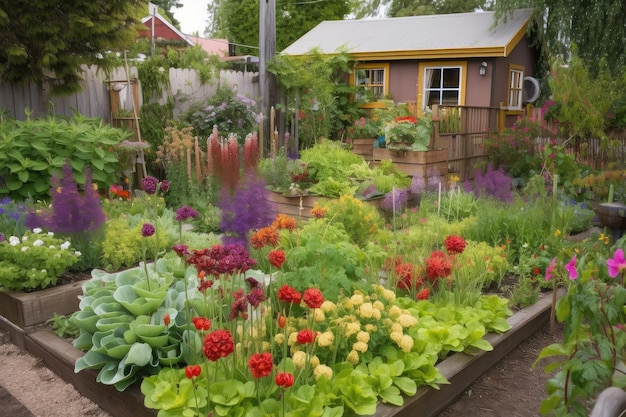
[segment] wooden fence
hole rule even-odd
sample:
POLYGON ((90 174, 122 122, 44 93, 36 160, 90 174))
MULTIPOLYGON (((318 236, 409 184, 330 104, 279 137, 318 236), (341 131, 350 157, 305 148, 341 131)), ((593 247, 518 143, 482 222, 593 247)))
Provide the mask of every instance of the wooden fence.
MULTIPOLYGON (((123 67, 113 71, 108 76, 96 67, 84 67, 82 73, 84 79, 81 83, 82 91, 71 96, 53 97, 49 100, 49 106, 54 114, 69 116, 75 111, 87 117, 99 117, 110 123, 111 119, 111 109, 126 110, 132 112, 133 88, 128 88, 128 81, 137 79, 137 68, 131 67, 127 73, 123 67), (111 95, 119 99, 119 103, 111 104, 111 95), (113 88, 116 94, 110 94, 113 88)), ((164 104, 169 96, 174 98, 174 116, 184 111, 194 102, 203 101, 214 95, 219 87, 225 85, 231 86, 237 93, 256 100, 258 96, 258 74, 250 72, 222 71, 210 82, 202 84, 195 70, 191 69, 169 69, 169 85, 164 91, 159 103, 164 104)), ((39 109, 40 93, 36 84, 22 85, 0 83, 0 111, 4 111, 10 117, 22 120, 26 118, 26 111, 31 112, 31 117, 35 118, 42 115, 39 109)), ((141 105, 141 94, 138 94, 139 105, 141 105)))

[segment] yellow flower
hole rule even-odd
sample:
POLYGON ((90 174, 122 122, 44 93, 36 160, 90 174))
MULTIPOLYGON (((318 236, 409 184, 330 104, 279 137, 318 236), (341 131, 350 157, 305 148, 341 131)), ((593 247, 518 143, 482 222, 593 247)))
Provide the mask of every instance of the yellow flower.
POLYGON ((398 345, 404 353, 405 352, 410 352, 413 346, 414 342, 413 338, 411 336, 407 335, 403 335, 398 343, 398 345))
POLYGON ((374 306, 372 307, 376 309, 377 310, 382 311, 386 308, 385 307, 383 303, 379 301, 375 301, 372 305, 374 306))
POLYGON ((292 358, 294 365, 299 369, 303 369, 306 364, 307 356, 305 352, 301 351, 297 351, 293 353, 292 358))
POLYGON ((368 318, 372 318, 374 310, 372 304, 370 303, 365 303, 360 306, 359 311, 359 315, 363 318, 367 319, 368 318))
POLYGON ((276 344, 281 345, 284 343, 284 334, 282 333, 278 333, 274 336, 274 340, 276 344))
POLYGON ((315 354, 312 358, 311 356, 310 362, 312 366, 316 367, 320 365, 320 360, 315 354))
POLYGON ((320 309, 314 309, 314 320, 317 322, 321 322, 325 321, 325 316, 324 312, 320 309))
POLYGON ((390 307, 388 311, 388 316, 392 318, 396 318, 400 316, 401 312, 401 310, 398 306, 394 305, 390 307))
POLYGON ((380 310, 374 309, 372 311, 372 317, 377 320, 380 320, 382 316, 382 314, 380 310))
POLYGON ((394 302, 396 298, 396 295, 394 291, 388 289, 384 289, 384 290, 382 293, 382 297, 389 302, 394 302))
POLYGON ((270 343, 266 341, 263 341, 261 347, 262 350, 265 351, 270 351, 271 347, 270 343))
POLYGON ((314 368, 313 374, 316 380, 323 376, 328 377, 326 378, 331 379, 333 375, 333 372, 331 368, 325 365, 319 365, 314 368))
POLYGON ((352 305, 357 306, 362 305, 364 302, 364 298, 362 294, 355 293, 350 299, 352 305))
POLYGON ((365 343, 368 343, 370 340, 370 335, 368 332, 364 331, 360 331, 357 335, 356 337, 357 341, 365 343))
POLYGON ((561 232, 558 228, 554 233, 555 238, 556 237, 560 236, 561 232))
POLYGON ((367 343, 359 342, 354 342, 352 348, 354 348, 352 349, 362 353, 363 353, 367 352, 368 348, 368 347, 367 343))
POLYGON ((359 355, 357 351, 355 350, 351 350, 346 359, 347 361, 353 364, 357 364, 359 361, 359 355))
POLYGON ((345 324, 345 331, 344 333, 346 337, 349 337, 357 333, 361 330, 361 326, 359 322, 351 322, 345 324))
POLYGON ((365 331, 369 333, 376 333, 378 330, 378 326, 377 326, 373 324, 369 324, 369 323, 365 325, 365 331))
POLYGON ((389 327, 389 331, 392 332, 403 332, 403 327, 399 322, 395 322, 389 327))
POLYGON ((418 320, 413 316, 409 314, 401 314, 398 319, 398 321, 403 328, 408 328, 414 326, 418 323, 418 320))
POLYGON ((333 345, 335 336, 334 335, 331 331, 327 331, 322 333, 317 336, 317 342, 318 346, 323 347, 328 347, 333 345))
POLYGON ((391 332, 389 336, 391 340, 392 340, 398 344, 403 337, 404 336, 402 332, 400 331, 393 331, 395 332, 391 332))
POLYGON ((333 302, 327 300, 323 302, 320 308, 324 313, 328 313, 336 311, 337 307, 333 302))
POLYGON ((288 343, 289 346, 294 346, 297 342, 297 332, 293 332, 289 334, 288 343))

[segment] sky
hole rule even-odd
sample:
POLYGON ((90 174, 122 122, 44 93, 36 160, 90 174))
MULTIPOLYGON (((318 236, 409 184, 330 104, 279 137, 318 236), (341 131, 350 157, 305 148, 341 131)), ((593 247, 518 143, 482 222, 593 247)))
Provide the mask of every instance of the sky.
POLYGON ((207 6, 210 0, 179 0, 183 7, 179 8, 174 8, 173 10, 175 18, 180 22, 181 31, 185 34, 193 34, 197 32, 203 37, 204 29, 208 26, 207 19, 208 21, 207 6))

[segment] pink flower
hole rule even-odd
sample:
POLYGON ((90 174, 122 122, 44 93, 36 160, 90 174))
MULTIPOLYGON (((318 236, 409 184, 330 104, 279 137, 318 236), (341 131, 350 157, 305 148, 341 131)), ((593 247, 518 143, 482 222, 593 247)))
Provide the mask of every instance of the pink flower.
POLYGON ((568 271, 570 280, 576 280, 578 277, 578 273, 575 266, 576 262, 576 256, 575 254, 567 265, 565 265, 565 269, 568 271))
POLYGON ((556 262, 556 258, 557 257, 553 258, 551 262, 547 268, 545 272, 545 280, 548 281, 551 279, 554 268, 556 262))
POLYGON ((612 259, 608 259, 607 262, 609 276, 613 278, 618 277, 619 273, 626 269, 626 261, 624 251, 620 248, 614 253, 614 257, 612 259))

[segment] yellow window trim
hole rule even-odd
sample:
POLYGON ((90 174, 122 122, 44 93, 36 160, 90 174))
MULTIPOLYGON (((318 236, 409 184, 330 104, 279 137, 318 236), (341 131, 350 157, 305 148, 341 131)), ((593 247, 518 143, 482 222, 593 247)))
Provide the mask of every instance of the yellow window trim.
POLYGON ((522 113, 523 103, 520 103, 520 108, 514 107, 510 107, 511 79, 512 70, 519 71, 522 73, 521 78, 521 87, 519 93, 521 96, 523 93, 523 80, 525 72, 525 67, 521 65, 515 64, 508 64, 507 83, 507 106, 509 107, 509 111, 514 112, 518 112, 522 113))
MULTIPOLYGON (((357 64, 350 73, 350 79, 349 81, 351 86, 355 86, 355 71, 359 69, 384 69, 385 73, 384 78, 383 91, 383 98, 389 94, 389 63, 364 63, 362 64, 357 64)), ((383 108, 385 104, 378 102, 370 102, 362 105, 361 108, 383 108)))
POLYGON ((427 67, 461 67, 460 94, 460 105, 465 105, 467 70, 467 61, 428 61, 426 62, 420 62, 418 69, 417 98, 417 112, 418 116, 421 116, 423 112, 423 95, 424 91, 423 80, 424 69, 427 67))

